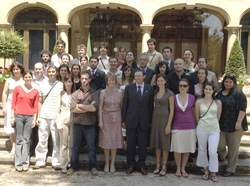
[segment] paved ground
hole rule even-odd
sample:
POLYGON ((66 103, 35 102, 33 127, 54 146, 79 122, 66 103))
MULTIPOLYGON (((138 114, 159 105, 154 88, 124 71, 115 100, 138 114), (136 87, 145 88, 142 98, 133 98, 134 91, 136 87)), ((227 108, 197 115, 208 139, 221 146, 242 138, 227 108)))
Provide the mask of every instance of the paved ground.
POLYGON ((234 177, 226 178, 219 176, 218 175, 219 183, 214 183, 210 180, 206 181, 202 180, 200 174, 190 174, 190 178, 176 178, 172 172, 163 177, 156 176, 151 173, 146 176, 142 176, 140 173, 136 172, 131 175, 126 175, 123 171, 119 171, 114 174, 109 173, 105 174, 104 172, 99 171, 99 176, 95 177, 91 176, 88 171, 78 171, 72 176, 63 175, 58 172, 54 171, 51 167, 47 167, 43 169, 37 170, 31 170, 25 173, 23 172, 19 173, 15 171, 13 166, 9 165, 1 165, 0 180, 0 186, 21 186, 34 185, 38 186, 51 185, 70 186, 74 185, 99 186, 138 186, 148 186, 155 185, 159 186, 163 185, 180 186, 205 186, 209 185, 224 186, 250 186, 250 176, 236 175, 234 177))

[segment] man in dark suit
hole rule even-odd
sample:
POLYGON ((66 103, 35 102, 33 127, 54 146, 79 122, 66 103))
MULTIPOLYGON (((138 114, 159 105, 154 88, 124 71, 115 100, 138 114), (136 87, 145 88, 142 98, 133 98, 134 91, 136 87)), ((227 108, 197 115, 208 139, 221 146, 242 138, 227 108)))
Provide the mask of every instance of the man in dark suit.
POLYGON ((173 72, 174 72, 174 61, 172 59, 172 48, 168 46, 165 46, 162 51, 162 53, 164 60, 167 64, 170 71, 173 72))
POLYGON ((147 171, 145 168, 145 162, 146 160, 147 148, 148 130, 152 120, 153 103, 154 93, 153 87, 149 85, 144 82, 145 76, 145 72, 139 69, 135 71, 134 76, 136 83, 132 84, 126 86, 124 94, 123 104, 122 111, 122 127, 126 128, 127 146, 127 162, 129 167, 126 172, 127 174, 131 174, 136 167, 140 167, 141 174, 146 175, 147 171), (136 151, 136 146, 138 142, 139 159, 137 163, 135 159, 136 151))
POLYGON ((101 89, 105 89, 106 87, 105 76, 105 72, 104 72, 101 70, 97 68, 98 62, 99 61, 97 56, 91 56, 90 59, 90 66, 91 70, 90 68, 89 70, 91 74, 91 80, 90 85, 91 89, 93 89, 95 91, 100 91, 101 89))
POLYGON ((154 76, 155 72, 154 70, 148 67, 147 66, 147 65, 149 61, 149 57, 147 53, 141 53, 139 57, 139 69, 140 69, 144 71, 146 76, 144 80, 144 81, 146 84, 150 84, 153 76, 154 76))

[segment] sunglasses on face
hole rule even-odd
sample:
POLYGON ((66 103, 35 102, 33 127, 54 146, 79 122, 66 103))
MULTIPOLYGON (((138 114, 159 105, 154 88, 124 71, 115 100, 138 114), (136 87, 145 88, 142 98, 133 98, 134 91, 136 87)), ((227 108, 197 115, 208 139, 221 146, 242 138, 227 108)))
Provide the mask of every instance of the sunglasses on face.
POLYGON ((180 83, 179 87, 181 88, 184 87, 182 88, 187 88, 189 86, 187 85, 181 85, 180 83))

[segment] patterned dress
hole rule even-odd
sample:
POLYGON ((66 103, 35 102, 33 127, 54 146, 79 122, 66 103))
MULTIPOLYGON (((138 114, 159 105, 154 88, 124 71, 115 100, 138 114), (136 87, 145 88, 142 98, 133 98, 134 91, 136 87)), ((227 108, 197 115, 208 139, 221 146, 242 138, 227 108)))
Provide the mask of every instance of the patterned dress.
POLYGON ((102 113, 103 130, 104 131, 100 130, 99 139, 99 146, 104 149, 112 149, 123 148, 122 130, 121 127, 121 95, 118 88, 117 90, 117 88, 112 91, 113 90, 105 89, 104 91, 104 95, 102 113))

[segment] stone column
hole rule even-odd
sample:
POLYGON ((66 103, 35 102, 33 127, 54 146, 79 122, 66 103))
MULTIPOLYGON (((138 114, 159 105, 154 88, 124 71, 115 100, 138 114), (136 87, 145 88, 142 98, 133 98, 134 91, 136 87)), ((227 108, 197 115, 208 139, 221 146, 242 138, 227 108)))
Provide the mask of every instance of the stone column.
POLYGON ((228 61, 231 50, 231 49, 236 38, 239 38, 239 30, 242 26, 241 25, 235 26, 229 26, 231 25, 227 26, 226 25, 225 29, 228 30, 228 35, 227 50, 227 56, 226 61, 228 61))
POLYGON ((153 29, 154 25, 152 24, 141 24, 140 27, 143 31, 142 42, 142 52, 146 52, 148 49, 147 44, 147 40, 151 38, 151 30, 153 29))
POLYGON ((247 62, 246 60, 247 65, 246 63, 247 73, 249 76, 250 72, 250 31, 249 29, 248 36, 248 44, 247 57, 247 62))
POLYGON ((56 25, 58 28, 58 37, 59 35, 61 36, 63 41, 66 43, 65 52, 69 53, 69 49, 68 51, 69 47, 68 33, 68 29, 72 26, 69 24, 65 24, 57 23, 56 25))

